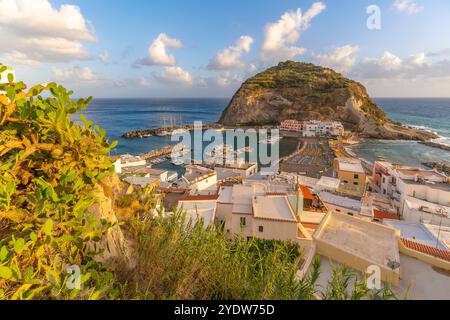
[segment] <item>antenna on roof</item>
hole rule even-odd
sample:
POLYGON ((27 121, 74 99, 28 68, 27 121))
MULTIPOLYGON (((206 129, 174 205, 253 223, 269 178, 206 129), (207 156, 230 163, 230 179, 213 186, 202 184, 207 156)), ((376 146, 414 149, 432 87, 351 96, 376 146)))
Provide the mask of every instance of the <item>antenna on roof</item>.
POLYGON ((387 266, 393 270, 393 271, 399 268, 400 268, 400 263, 394 260, 390 260, 390 258, 387 264, 387 266))

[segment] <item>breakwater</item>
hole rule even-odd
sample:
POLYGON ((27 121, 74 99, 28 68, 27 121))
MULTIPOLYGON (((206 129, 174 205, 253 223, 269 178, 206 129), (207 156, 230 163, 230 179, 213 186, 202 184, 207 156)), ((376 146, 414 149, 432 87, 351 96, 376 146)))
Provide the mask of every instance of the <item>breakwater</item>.
MULTIPOLYGON (((194 131, 194 125, 182 125, 184 126, 169 127, 157 128, 140 130, 132 131, 127 132, 122 135, 122 137, 128 139, 139 138, 143 138, 160 135, 167 134, 165 135, 171 134, 174 130, 179 130, 194 131)), ((203 124, 203 129, 219 129, 223 127, 219 124, 213 123, 208 124, 203 124)))
POLYGON ((421 144, 435 148, 438 148, 442 150, 449 151, 450 151, 450 146, 448 145, 443 144, 430 141, 426 141, 422 142, 418 142, 421 144))

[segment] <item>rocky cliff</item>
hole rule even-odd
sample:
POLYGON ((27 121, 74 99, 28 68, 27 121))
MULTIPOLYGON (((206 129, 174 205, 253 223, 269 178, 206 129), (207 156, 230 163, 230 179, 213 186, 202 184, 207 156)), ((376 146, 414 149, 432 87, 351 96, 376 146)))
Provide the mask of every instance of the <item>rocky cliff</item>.
POLYGON ((224 125, 276 125, 286 119, 309 120, 334 120, 342 122, 346 128, 360 137, 367 138, 389 139, 428 140, 435 137, 432 133, 405 127, 400 124, 390 121, 386 115, 369 96, 364 86, 330 69, 306 63, 287 61, 269 69, 247 80, 236 93, 221 117, 219 122, 224 125))

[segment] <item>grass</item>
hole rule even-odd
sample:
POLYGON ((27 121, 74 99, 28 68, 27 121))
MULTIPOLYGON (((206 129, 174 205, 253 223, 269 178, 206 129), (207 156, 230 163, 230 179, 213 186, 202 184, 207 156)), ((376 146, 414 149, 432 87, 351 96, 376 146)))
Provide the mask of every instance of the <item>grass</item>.
POLYGON ((355 273, 344 267, 334 269, 332 278, 326 288, 319 290, 316 283, 320 275, 320 259, 315 260, 308 275, 299 282, 296 276, 302 264, 303 254, 295 243, 252 239, 248 240, 238 237, 231 239, 226 237, 220 228, 204 226, 201 222, 196 224, 186 223, 185 217, 181 212, 164 220, 161 216, 155 217, 147 217, 130 221, 124 226, 133 237, 136 249, 136 263, 134 269, 115 273, 123 287, 123 299, 158 299, 219 300, 307 300, 324 299, 333 300, 362 299, 394 299, 395 295, 388 288, 378 291, 368 290, 363 279, 359 279, 355 273))

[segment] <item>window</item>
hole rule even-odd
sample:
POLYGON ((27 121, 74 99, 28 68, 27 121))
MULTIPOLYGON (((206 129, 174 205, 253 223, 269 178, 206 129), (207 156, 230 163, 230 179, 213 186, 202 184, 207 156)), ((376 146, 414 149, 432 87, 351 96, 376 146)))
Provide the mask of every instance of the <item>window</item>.
POLYGON ((264 232, 264 227, 263 226, 259 226, 259 232, 262 233, 264 232))
POLYGON ((341 212, 341 210, 340 209, 336 209, 337 212, 341 212))
POLYGON ((344 184, 348 184, 348 181, 346 180, 343 181, 344 184))
POLYGON ((354 177, 354 179, 359 179, 359 175, 357 174, 355 174, 354 177))
POLYGON ((383 177, 383 183, 387 182, 386 181, 385 177, 384 179, 383 177))
POLYGON ((246 218, 245 217, 241 217, 240 220, 241 227, 242 226, 244 226, 245 228, 246 224, 246 218))
POLYGON ((360 184, 358 182, 354 182, 354 185, 357 186, 360 184))
POLYGON ((350 216, 354 216, 354 214, 350 212, 346 213, 350 216))

